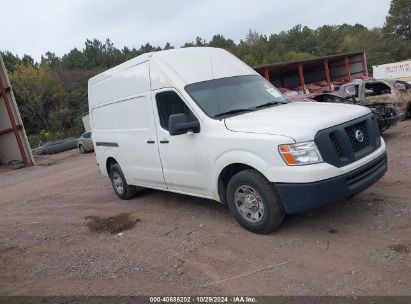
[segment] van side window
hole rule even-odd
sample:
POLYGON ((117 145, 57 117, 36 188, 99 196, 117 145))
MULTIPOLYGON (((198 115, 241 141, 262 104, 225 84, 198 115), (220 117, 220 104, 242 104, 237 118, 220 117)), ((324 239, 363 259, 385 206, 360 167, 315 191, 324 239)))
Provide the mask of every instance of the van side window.
POLYGON ((179 114, 181 113, 186 115, 188 123, 189 122, 197 120, 194 115, 187 106, 184 102, 178 95, 178 94, 173 91, 164 91, 156 94, 156 100, 160 124, 163 129, 168 130, 168 126, 169 116, 175 114, 179 114))

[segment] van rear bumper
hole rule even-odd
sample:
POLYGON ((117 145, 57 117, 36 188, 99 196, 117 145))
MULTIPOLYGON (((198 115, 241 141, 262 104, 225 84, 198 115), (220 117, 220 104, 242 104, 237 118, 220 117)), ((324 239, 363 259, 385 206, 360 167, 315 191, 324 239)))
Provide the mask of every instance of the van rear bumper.
POLYGON ((274 186, 282 202, 287 214, 296 214, 311 209, 317 208, 325 205, 343 202, 366 189, 383 177, 388 168, 386 152, 384 154, 365 165, 350 172, 343 175, 332 178, 311 183, 275 183, 274 186))

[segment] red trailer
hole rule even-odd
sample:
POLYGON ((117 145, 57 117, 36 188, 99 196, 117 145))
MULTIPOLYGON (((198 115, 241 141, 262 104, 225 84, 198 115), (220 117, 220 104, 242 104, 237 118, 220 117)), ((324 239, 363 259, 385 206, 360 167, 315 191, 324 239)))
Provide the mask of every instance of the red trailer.
POLYGON ((365 52, 355 52, 353 53, 347 53, 294 61, 269 64, 258 66, 254 68, 255 70, 280 89, 300 91, 302 93, 318 93, 334 91, 340 84, 350 82, 354 79, 359 78, 363 79, 368 77, 365 52))

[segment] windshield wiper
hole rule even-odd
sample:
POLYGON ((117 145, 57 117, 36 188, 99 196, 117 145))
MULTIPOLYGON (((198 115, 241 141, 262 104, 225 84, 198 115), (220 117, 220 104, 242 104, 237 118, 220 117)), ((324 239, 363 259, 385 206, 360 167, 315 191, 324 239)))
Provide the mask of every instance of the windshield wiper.
POLYGON ((287 102, 282 102, 279 101, 275 102, 271 102, 259 105, 260 106, 256 106, 256 109, 270 106, 275 105, 281 104, 285 104, 287 102))
POLYGON ((226 115, 239 113, 244 112, 254 111, 254 109, 251 109, 241 108, 239 109, 235 109, 231 110, 221 113, 214 115, 214 117, 217 117, 226 115))

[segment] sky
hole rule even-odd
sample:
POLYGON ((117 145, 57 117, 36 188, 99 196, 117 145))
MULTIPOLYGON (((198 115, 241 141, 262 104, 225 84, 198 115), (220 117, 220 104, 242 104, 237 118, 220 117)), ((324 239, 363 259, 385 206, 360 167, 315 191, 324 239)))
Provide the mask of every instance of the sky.
POLYGON ((208 41, 215 34, 221 34, 238 42, 245 37, 250 29, 266 35, 288 30, 298 23, 313 28, 327 24, 333 25, 346 23, 351 24, 360 23, 370 28, 383 26, 391 0, 235 0, 89 0, 0 0, 0 25, 2 29, 0 40, 0 51, 8 50, 20 56, 28 54, 38 61, 44 52, 51 51, 61 56, 74 48, 82 49, 86 39, 96 38, 103 41, 108 37, 118 49, 124 46, 137 48, 148 42, 155 46, 163 46, 169 41, 173 46, 178 47, 189 41, 194 41, 197 35, 208 41))

